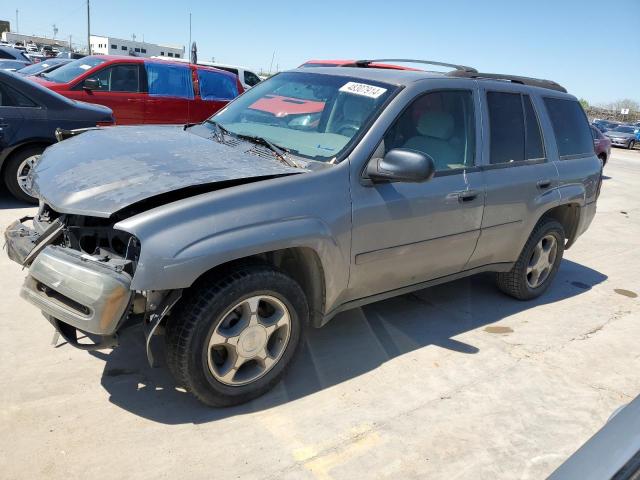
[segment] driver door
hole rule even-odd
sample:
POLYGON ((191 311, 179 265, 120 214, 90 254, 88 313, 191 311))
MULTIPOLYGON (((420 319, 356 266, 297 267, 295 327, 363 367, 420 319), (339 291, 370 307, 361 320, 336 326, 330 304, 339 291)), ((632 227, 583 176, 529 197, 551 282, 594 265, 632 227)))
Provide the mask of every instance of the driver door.
POLYGON ((462 271, 473 253, 479 236, 484 206, 484 187, 481 173, 477 167, 480 157, 478 95, 475 89, 427 91, 414 98, 387 131, 372 158, 381 157, 391 149, 400 148, 419 151, 433 157, 436 173, 431 180, 421 183, 406 183, 396 182, 365 184, 358 175, 352 181, 352 248, 350 284, 350 296, 353 300, 413 285, 462 271))

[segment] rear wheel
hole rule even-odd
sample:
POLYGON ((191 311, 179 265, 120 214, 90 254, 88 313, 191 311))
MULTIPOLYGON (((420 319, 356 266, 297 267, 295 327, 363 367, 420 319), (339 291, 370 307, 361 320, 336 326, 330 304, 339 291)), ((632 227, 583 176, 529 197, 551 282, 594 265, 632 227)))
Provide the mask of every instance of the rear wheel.
POLYGON ((563 227, 559 222, 550 218, 543 218, 538 224, 530 236, 513 268, 508 272, 502 272, 497 274, 497 283, 500 290, 513 297, 522 300, 534 299, 544 293, 554 279, 563 255, 565 234, 563 227))
POLYGON ((607 161, 607 159, 606 154, 602 153, 603 154, 600 154, 598 158, 602 161, 603 167, 606 165, 607 161))
POLYGON ((4 171, 4 178, 5 184, 9 192, 17 199, 31 204, 35 204, 39 201, 30 192, 27 182, 28 176, 45 148, 41 147, 31 147, 17 152, 8 158, 4 171))
POLYGON ((236 405, 253 399, 268 391, 279 381, 296 350, 303 327, 309 316, 306 297, 298 284, 284 273, 269 266, 246 266, 211 283, 202 283, 191 288, 167 323, 166 337, 168 365, 177 382, 206 404, 218 407, 236 405))

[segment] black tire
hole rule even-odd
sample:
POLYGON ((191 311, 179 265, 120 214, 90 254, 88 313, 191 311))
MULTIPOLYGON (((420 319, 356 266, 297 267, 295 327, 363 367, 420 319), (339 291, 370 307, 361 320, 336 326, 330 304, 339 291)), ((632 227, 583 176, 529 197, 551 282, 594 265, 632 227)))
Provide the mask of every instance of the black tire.
POLYGON ((216 407, 226 407, 247 402, 265 393, 275 386, 282 376, 295 353, 305 325, 308 321, 309 315, 307 300, 299 284, 282 272, 270 266, 254 265, 238 267, 235 271, 216 278, 202 281, 189 288, 168 320, 166 328, 166 350, 168 366, 178 385, 184 387, 205 404, 216 407), (227 385, 217 380, 209 368, 209 338, 223 320, 223 315, 238 302, 255 295, 269 295, 275 297, 285 304, 290 314, 291 321, 288 341, 278 361, 261 377, 245 385, 227 385))
POLYGON ((606 166, 607 161, 607 157, 606 154, 601 154, 599 157, 602 162, 604 168, 605 165, 606 166))
POLYGON ((30 195, 23 191, 18 182, 18 170, 23 161, 28 158, 35 155, 40 155, 44 149, 43 147, 29 147, 12 154, 7 160, 4 170, 4 180, 7 190, 18 200, 31 204, 38 204, 38 199, 30 195))
POLYGON ((635 141, 633 140, 631 140, 628 145, 627 148, 630 149, 634 149, 635 145, 635 141))
POLYGON ((557 221, 551 218, 545 218, 540 220, 534 229, 526 243, 518 259, 512 269, 508 272, 501 272, 497 274, 497 285, 500 290, 506 294, 520 300, 529 300, 537 297, 544 293, 552 282, 556 274, 563 256, 564 248, 565 234, 563 226, 557 221), (557 252, 551 269, 543 282, 535 288, 531 287, 527 279, 527 268, 532 257, 534 250, 540 241, 548 235, 552 235, 556 238, 557 246, 557 252))

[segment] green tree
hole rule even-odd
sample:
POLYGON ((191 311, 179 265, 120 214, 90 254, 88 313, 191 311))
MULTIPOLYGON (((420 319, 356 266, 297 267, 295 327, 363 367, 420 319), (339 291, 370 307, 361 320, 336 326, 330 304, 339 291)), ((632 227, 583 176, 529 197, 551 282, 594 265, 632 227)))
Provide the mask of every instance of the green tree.
POLYGON ((579 101, 582 106, 585 110, 589 108, 590 106, 587 100, 583 98, 580 98, 579 101))

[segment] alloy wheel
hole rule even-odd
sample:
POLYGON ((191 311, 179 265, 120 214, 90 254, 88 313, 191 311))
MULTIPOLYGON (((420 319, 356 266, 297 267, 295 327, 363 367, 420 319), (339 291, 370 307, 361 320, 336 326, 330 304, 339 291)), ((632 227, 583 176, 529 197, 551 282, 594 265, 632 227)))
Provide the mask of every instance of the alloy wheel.
POLYGON ((537 288, 545 282, 552 270, 556 259, 558 248, 558 244, 555 236, 550 234, 545 236, 536 244, 528 264, 526 272, 527 283, 530 288, 537 288))
POLYGON ((288 308, 283 302, 271 295, 255 295, 241 301, 228 310, 211 334, 207 348, 207 358, 210 373, 221 383, 232 386, 241 386, 252 382, 263 376, 274 367, 284 352, 288 343, 291 331, 291 315, 288 308))
POLYGON ((37 155, 33 155, 24 159, 20 164, 17 170, 17 182, 22 191, 28 195, 32 195, 30 187, 28 184, 28 177, 33 168, 41 155, 37 155))

